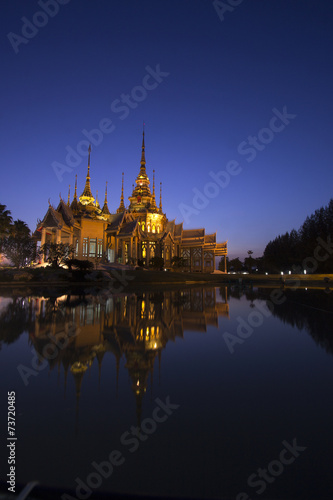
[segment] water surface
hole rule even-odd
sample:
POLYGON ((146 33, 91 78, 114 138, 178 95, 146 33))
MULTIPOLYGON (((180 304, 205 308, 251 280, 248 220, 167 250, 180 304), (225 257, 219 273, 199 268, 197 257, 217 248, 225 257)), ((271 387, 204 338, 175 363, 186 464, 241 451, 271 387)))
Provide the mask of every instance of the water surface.
MULTIPOLYGON (((324 290, 280 290, 279 301, 272 304, 272 289, 194 287, 185 289, 113 295, 106 291, 60 295, 54 290, 41 296, 35 295, 3 297, 0 302, 1 344, 0 358, 1 372, 2 415, 6 414, 7 390, 16 392, 16 426, 17 430, 16 465, 17 482, 26 483, 36 478, 43 485, 74 490, 80 483, 82 492, 92 490, 204 498, 289 498, 331 498, 331 484, 333 400, 331 387, 333 379, 332 295, 324 290), (113 468, 105 464, 113 459, 113 468)), ((7 472, 8 466, 5 462, 1 470, 7 472)), ((6 450, 4 435, 1 450, 6 450)))

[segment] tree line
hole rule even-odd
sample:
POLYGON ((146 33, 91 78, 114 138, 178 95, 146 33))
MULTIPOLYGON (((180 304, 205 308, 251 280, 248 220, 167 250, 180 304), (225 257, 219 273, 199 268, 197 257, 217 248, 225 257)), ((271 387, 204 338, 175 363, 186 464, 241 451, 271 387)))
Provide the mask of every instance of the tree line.
MULTIPOLYGON (((253 251, 248 251, 249 256, 242 261, 238 258, 232 259, 228 261, 228 271, 241 272, 264 272, 275 273, 286 272, 290 271, 299 273, 306 269, 307 272, 326 273, 333 273, 333 247, 331 244, 331 236, 333 233, 333 199, 331 199, 328 205, 322 207, 306 218, 304 222, 298 230, 294 229, 276 237, 266 245, 263 255, 258 258, 252 257, 253 251), (322 251, 317 253, 316 250, 322 243, 322 251)), ((223 264, 221 259, 220 268, 223 271, 223 264)))
POLYGON ((325 247, 330 247, 331 236, 333 233, 333 200, 332 198, 327 206, 322 207, 306 218, 304 222, 298 230, 293 230, 277 237, 268 243, 264 251, 263 258, 264 264, 268 272, 275 272, 289 270, 302 270, 308 266, 307 272, 314 271, 318 273, 326 273, 333 272, 333 262, 332 255, 328 252, 324 251, 325 247), (321 252, 317 254, 316 249, 324 242, 323 248, 321 252))

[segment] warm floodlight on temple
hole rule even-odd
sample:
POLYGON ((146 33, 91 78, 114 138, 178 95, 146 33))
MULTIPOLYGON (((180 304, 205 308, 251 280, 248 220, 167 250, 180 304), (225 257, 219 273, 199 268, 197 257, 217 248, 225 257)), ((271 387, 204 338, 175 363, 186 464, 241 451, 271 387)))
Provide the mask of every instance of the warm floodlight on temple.
POLYGON ((102 208, 92 194, 90 171, 91 147, 89 147, 87 173, 84 189, 80 197, 77 193, 77 178, 76 176, 74 196, 71 202, 69 193, 67 203, 61 198, 57 208, 50 205, 43 219, 38 225, 36 233, 39 237, 41 245, 48 243, 67 243, 74 246, 76 257, 93 260, 97 258, 106 263, 139 264, 149 267, 152 258, 159 257, 164 260, 164 268, 171 268, 174 258, 182 258, 182 268, 189 271, 212 272, 215 268, 215 257, 220 256, 224 257, 226 271, 227 242, 216 243, 216 234, 205 234, 205 229, 183 229, 183 224, 168 219, 162 208, 162 186, 160 182, 160 200, 157 206, 155 192, 155 169, 153 173, 153 184, 151 193, 149 178, 146 171, 145 146, 145 137, 143 132, 140 169, 127 207, 124 201, 124 174, 122 174, 122 185, 119 207, 110 212, 108 205, 106 184, 104 204, 102 208))

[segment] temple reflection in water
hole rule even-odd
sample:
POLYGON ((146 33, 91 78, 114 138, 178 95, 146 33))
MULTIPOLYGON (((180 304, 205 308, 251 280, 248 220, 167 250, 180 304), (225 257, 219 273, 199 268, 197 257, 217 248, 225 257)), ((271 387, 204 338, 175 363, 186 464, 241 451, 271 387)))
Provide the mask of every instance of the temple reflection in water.
POLYGON ((227 302, 227 288, 218 289, 211 287, 161 292, 145 292, 127 295, 86 295, 82 296, 66 295, 52 299, 48 298, 31 298, 30 306, 35 310, 35 320, 30 329, 30 339, 39 357, 40 363, 48 362, 51 369, 64 367, 66 385, 69 370, 75 378, 77 403, 80 396, 81 387, 85 372, 89 369, 96 358, 99 368, 100 378, 104 354, 108 352, 112 353, 116 360, 116 372, 115 377, 118 382, 120 360, 123 356, 126 361, 125 367, 129 373, 132 389, 136 397, 137 417, 140 421, 142 399, 146 391, 149 374, 153 375, 153 370, 156 359, 161 363, 161 354, 168 341, 174 341, 178 337, 183 338, 185 330, 205 332, 208 326, 218 327, 219 317, 229 318, 229 306, 227 302))

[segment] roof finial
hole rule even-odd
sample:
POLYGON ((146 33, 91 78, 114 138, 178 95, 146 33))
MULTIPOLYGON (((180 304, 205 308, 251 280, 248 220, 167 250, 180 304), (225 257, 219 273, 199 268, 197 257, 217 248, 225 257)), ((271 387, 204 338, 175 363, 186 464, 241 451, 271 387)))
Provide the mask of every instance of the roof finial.
POLYGON ((159 212, 162 213, 162 182, 160 182, 160 201, 159 208, 159 212))
POLYGON ((96 190, 96 196, 95 205, 97 208, 101 208, 100 207, 98 199, 98 190, 96 190))
POLYGON ((152 210, 157 209, 155 195, 155 170, 153 170, 153 185, 152 202, 152 210))
POLYGON ((89 176, 90 164, 90 156, 91 150, 91 146, 89 143, 88 154, 88 174, 89 176))
POLYGON ((141 165, 141 169, 143 167, 145 168, 146 163, 145 156, 145 143, 144 136, 145 134, 143 129, 142 147, 141 165))
POLYGON ((110 215, 109 208, 108 210, 107 197, 107 186, 108 182, 106 180, 105 196, 104 204, 102 210, 103 213, 106 214, 110 215))
POLYGON ((74 200, 77 201, 77 173, 75 176, 75 189, 74 196, 74 200))
POLYGON ((117 213, 123 212, 125 211, 124 198, 124 172, 122 172, 122 187, 121 192, 120 205, 118 209, 117 208, 117 213))
POLYGON ((68 198, 67 205, 70 206, 70 186, 69 184, 68 198))

